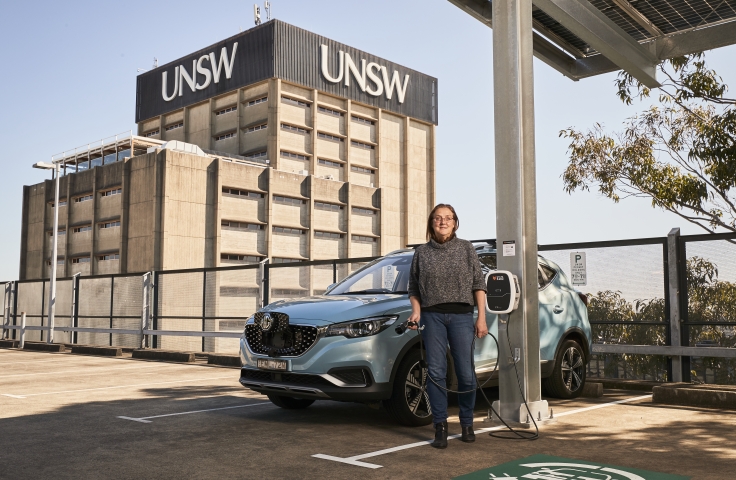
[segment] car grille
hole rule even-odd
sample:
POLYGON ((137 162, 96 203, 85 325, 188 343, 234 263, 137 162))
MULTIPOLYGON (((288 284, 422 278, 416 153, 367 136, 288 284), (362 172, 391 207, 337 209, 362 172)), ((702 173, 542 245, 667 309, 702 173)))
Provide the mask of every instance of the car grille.
POLYGON ((248 369, 241 369, 241 378, 243 379, 266 382, 286 383, 290 384, 309 385, 314 385, 333 386, 335 385, 318 375, 271 372, 248 369))
POLYGON ((259 318, 263 316, 264 312, 257 312, 255 316, 256 323, 245 325, 245 339, 251 351, 257 354, 268 355, 272 357, 294 357, 302 355, 316 342, 319 336, 318 328, 312 326, 294 325, 288 324, 288 316, 282 313, 270 312, 275 321, 276 328, 272 328, 271 331, 263 331, 258 324, 259 318))

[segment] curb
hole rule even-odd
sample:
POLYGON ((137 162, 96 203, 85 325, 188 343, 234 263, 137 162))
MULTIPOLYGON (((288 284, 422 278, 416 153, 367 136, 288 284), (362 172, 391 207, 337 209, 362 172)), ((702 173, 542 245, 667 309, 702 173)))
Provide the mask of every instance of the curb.
POLYGON ((76 345, 71 347, 71 353, 76 354, 96 355, 105 356, 114 356, 118 357, 122 356, 122 347, 108 347, 90 346, 76 345))
POLYGON ((20 341, 16 340, 0 340, 0 348, 17 348, 20 341))
POLYGON ((736 409, 736 388, 727 386, 717 385, 697 385, 681 383, 659 386, 653 389, 652 403, 686 406, 705 407, 725 409, 736 409))
POLYGON ((195 362, 195 354, 192 352, 171 351, 155 349, 137 349, 132 352, 132 358, 155 360, 159 360, 190 363, 195 362))
POLYGON ((603 396, 603 384, 596 382, 590 382, 586 381, 584 385, 583 390, 581 394, 582 397, 594 398, 598 398, 603 396))
POLYGON ((665 385, 664 383, 658 382, 639 380, 612 379, 600 378, 596 378, 588 380, 602 384, 603 388, 608 389, 617 389, 638 391, 647 392, 652 392, 653 388, 665 385))
POLYGON ((208 364, 220 365, 225 366, 235 367, 239 368, 242 367, 241 360, 239 355, 230 355, 214 354, 210 354, 208 360, 208 364))
POLYGON ((40 342, 27 342, 26 340, 24 347, 25 350, 29 350, 44 351, 62 353, 60 352, 65 352, 65 345, 63 344, 51 343, 51 344, 40 342))

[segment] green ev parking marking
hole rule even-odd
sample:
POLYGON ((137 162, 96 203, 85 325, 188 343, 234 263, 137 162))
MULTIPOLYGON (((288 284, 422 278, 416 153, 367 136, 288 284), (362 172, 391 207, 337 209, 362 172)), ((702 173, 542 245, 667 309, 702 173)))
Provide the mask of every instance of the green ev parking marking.
POLYGON ((654 472, 626 467, 621 467, 580 460, 569 459, 540 454, 509 462, 493 467, 456 477, 455 480, 491 480, 495 479, 504 480, 687 480, 692 477, 654 472))

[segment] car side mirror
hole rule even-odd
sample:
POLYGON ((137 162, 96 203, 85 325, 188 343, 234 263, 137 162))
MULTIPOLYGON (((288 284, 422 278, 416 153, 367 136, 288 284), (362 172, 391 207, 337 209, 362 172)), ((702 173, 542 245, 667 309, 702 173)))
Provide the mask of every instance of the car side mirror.
POLYGON ((485 279, 487 288, 486 302, 489 312, 497 314, 504 314, 509 313, 518 308, 520 293, 518 278, 509 271, 496 270, 488 272, 485 279))

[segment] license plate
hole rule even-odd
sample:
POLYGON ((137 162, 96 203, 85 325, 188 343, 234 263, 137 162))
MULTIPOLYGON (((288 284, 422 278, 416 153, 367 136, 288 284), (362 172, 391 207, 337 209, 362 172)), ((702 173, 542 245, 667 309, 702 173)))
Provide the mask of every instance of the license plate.
POLYGON ((287 360, 262 359, 257 359, 257 367, 261 369, 274 370, 287 371, 287 360))

